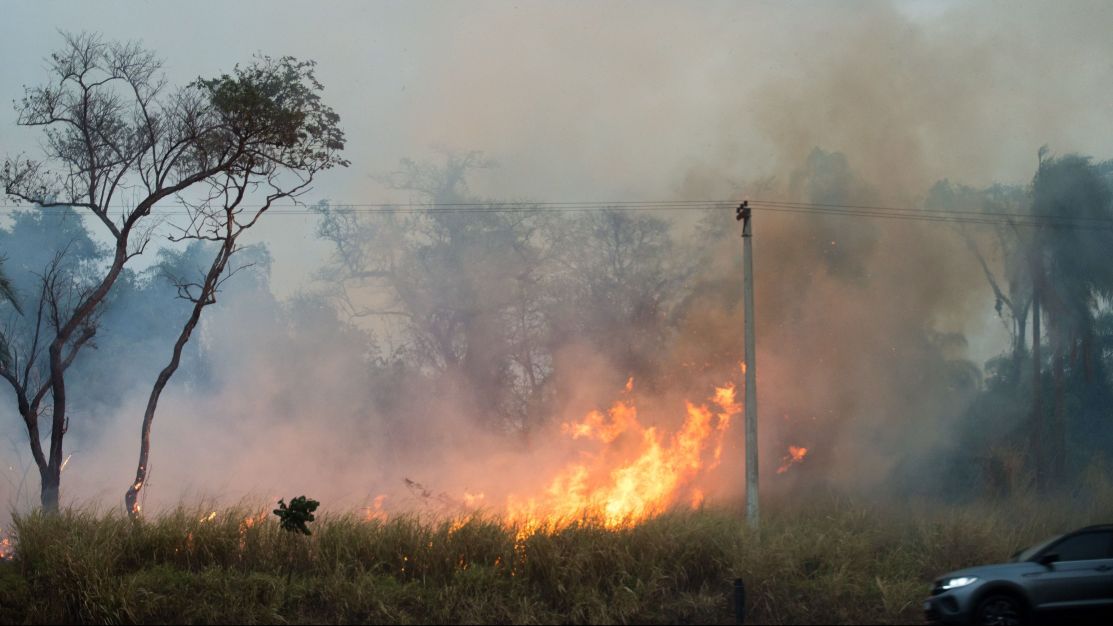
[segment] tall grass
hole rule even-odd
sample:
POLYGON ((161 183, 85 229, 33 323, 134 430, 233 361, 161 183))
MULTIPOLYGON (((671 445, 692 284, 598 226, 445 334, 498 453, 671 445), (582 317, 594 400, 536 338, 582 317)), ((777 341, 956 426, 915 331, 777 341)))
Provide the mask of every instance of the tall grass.
POLYGON ((1113 498, 1104 492, 1053 504, 1033 498, 953 507, 926 503, 895 506, 824 496, 767 502, 761 530, 749 530, 735 511, 713 509, 669 513, 630 528, 608 529, 586 518, 560 527, 525 532, 483 515, 435 522, 410 516, 368 521, 353 515, 322 515, 310 537, 288 535, 264 512, 242 507, 219 510, 214 517, 206 508, 182 508, 135 524, 117 513, 72 508, 54 517, 35 512, 13 519, 16 559, 0 564, 0 621, 7 623, 589 623, 732 623, 731 581, 738 576, 746 582, 750 621, 757 623, 904 623, 920 621, 920 604, 933 577, 964 566, 1007 559, 1016 550, 1052 534, 1099 521, 1113 521, 1113 498))

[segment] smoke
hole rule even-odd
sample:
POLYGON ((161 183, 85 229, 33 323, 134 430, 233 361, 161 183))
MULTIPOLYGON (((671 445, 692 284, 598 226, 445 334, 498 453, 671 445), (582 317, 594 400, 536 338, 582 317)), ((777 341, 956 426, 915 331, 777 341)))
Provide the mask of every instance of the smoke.
MULTIPOLYGON (((397 109, 389 147, 352 134, 353 169, 380 175, 384 164, 433 144, 484 151, 500 166, 470 173, 473 192, 483 198, 548 200, 722 198, 919 207, 935 181, 1024 183, 1032 178, 1039 145, 1105 157, 1113 125, 1107 111, 1113 43, 1103 31, 1113 20, 1109 4, 1015 3, 949 7, 934 16, 909 16, 906 4, 862 2, 851 12, 840 6, 746 5, 553 5, 452 7, 451 25, 425 15, 437 53, 424 52, 405 109, 397 109)), ((487 388, 467 391, 411 364, 398 325, 345 319, 321 293, 338 275, 325 275, 288 301, 275 300, 270 287, 288 288, 282 274, 230 290, 205 316, 189 374, 172 381, 155 421, 148 511, 194 497, 275 499, 305 493, 335 508, 365 506, 386 493, 389 508, 455 507, 467 492, 496 509, 506 496, 543 490, 555 471, 583 452, 563 439, 558 426, 620 398, 629 368, 569 323, 547 354, 544 423, 523 433, 502 433, 474 409, 487 388)), ((1007 347, 980 269, 955 225, 766 211, 758 204, 754 217, 762 471, 770 491, 807 483, 867 490, 910 487, 906 480, 946 449, 981 382, 981 363, 1007 347), (790 444, 809 448, 808 458, 780 477, 773 473, 790 444)), ((703 401, 717 383, 739 380, 742 342, 740 240, 732 214, 666 217, 672 254, 692 261, 657 302, 664 332, 654 345, 652 370, 633 392, 646 421, 677 427, 685 399, 703 401)), ((116 403, 87 418, 99 425, 76 436, 62 488, 68 500, 117 503, 133 473, 146 385, 136 384, 116 403)), ((86 356, 75 376, 110 367, 128 381, 153 381, 152 359, 101 351, 86 356)), ((737 428, 711 493, 726 500, 741 494, 741 429, 737 428)), ((26 484, 0 484, 0 497, 22 507, 36 500, 34 470, 26 484)), ((385 197, 398 192, 364 179, 337 186, 356 197, 385 197)), ((26 466, 25 441, 0 455, 13 478, 26 466)), ((346 79, 329 66, 343 61, 324 50, 317 57, 327 86, 346 79)), ((336 104, 345 120, 360 116, 355 102, 336 104)), ((488 267, 470 280, 491 281, 488 267)))

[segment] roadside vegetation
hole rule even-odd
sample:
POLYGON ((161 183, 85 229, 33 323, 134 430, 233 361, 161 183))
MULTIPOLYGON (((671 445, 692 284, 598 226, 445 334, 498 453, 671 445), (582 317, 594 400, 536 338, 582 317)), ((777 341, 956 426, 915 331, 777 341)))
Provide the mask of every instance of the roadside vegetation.
POLYGON ((437 521, 406 515, 385 520, 325 512, 314 524, 312 536, 286 534, 265 508, 244 506, 222 509, 187 507, 132 523, 124 514, 69 508, 56 517, 35 512, 13 520, 14 558, 0 563, 0 623, 734 623, 730 585, 739 576, 746 584, 750 623, 911 623, 921 621, 920 607, 932 578, 963 566, 1005 560, 1017 550, 1050 535, 1113 518, 1113 489, 1100 485, 1054 500, 1026 498, 952 506, 912 503, 901 506, 817 494, 769 501, 760 531, 748 530, 737 511, 725 509, 671 512, 630 528, 608 529, 588 519, 527 533, 483 514, 437 521))

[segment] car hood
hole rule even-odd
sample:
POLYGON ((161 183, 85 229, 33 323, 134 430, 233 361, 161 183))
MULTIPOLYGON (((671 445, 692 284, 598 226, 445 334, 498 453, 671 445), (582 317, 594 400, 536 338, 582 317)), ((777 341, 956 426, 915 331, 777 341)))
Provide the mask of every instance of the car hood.
POLYGON ((1037 563, 1031 562, 993 564, 976 566, 950 572, 937 578, 936 582, 951 578, 968 576, 983 579, 1010 579, 1030 573, 1046 571, 1045 567, 1037 563))

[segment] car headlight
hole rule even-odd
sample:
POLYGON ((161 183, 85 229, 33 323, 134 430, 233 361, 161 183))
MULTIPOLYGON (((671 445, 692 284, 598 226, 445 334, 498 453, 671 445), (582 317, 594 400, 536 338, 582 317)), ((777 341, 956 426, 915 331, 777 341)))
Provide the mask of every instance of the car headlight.
POLYGON ((978 577, 968 576, 961 577, 955 577, 944 580, 941 586, 942 590, 950 590, 967 586, 977 581, 978 577))

